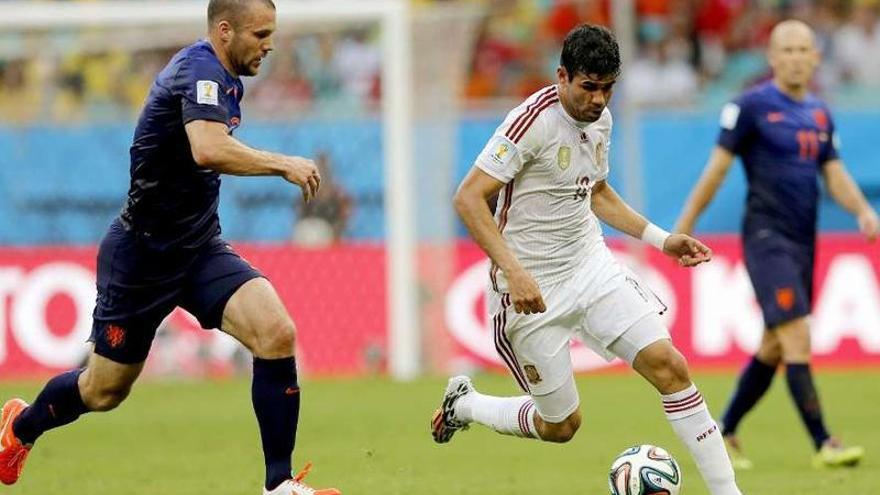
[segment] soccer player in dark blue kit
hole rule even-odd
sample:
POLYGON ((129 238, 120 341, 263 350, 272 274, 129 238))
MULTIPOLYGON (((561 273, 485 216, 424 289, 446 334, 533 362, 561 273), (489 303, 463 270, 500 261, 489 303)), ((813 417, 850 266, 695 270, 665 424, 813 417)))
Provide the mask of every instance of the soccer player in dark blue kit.
POLYGON ((748 469, 752 464, 743 454, 736 432, 740 422, 766 392, 780 364, 784 364, 791 397, 817 450, 812 463, 817 467, 853 466, 861 460, 865 451, 859 447, 844 447, 826 428, 809 364, 811 351, 808 317, 811 311, 816 227, 819 196, 818 178, 822 176, 830 196, 844 208, 856 216, 860 230, 870 241, 878 235, 878 217, 848 173, 839 157, 834 123, 826 105, 809 92, 809 84, 820 59, 812 30, 803 22, 788 20, 777 25, 771 35, 768 57, 773 73, 773 79, 746 92, 722 111, 720 135, 702 176, 692 192, 676 227, 678 232, 691 233, 698 217, 710 202, 737 155, 742 159, 748 182, 748 194, 742 235, 746 266, 764 316, 765 330, 759 349, 744 371, 722 420, 724 434, 735 468, 748 469))
POLYGON ((178 305, 195 315, 204 328, 219 328, 237 339, 253 353, 252 401, 260 431, 266 466, 265 495, 339 495, 336 489, 315 490, 302 482, 305 471, 292 478, 291 465, 299 414, 300 396, 294 353, 295 326, 273 286, 221 239, 217 211, 221 173, 244 176, 274 175, 300 187, 306 202, 319 190, 320 176, 312 160, 251 149, 231 136, 241 119, 242 77, 256 75, 264 58, 273 48, 276 12, 272 0, 211 0, 208 7, 209 37, 179 51, 154 81, 138 122, 131 148, 131 182, 126 204, 100 244, 97 265, 97 302, 91 339, 94 344, 87 366, 52 378, 30 406, 20 399, 12 399, 3 406, 0 436, 0 482, 14 484, 35 441, 48 430, 70 423, 86 412, 112 410, 124 400, 142 370, 158 325, 178 305))

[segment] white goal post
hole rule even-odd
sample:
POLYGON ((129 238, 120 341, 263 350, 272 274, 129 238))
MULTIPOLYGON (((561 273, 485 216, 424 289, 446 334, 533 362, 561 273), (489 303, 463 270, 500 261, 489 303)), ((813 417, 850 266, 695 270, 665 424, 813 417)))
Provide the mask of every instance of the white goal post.
MULTIPOLYGON (((387 237, 386 261, 387 301, 389 332, 389 366, 392 377, 399 380, 414 379, 421 371, 421 349, 416 282, 416 247, 412 153, 413 105, 411 26, 409 0, 334 0, 306 1, 276 0, 278 25, 291 24, 377 22, 381 25, 382 81, 382 116, 385 165, 385 217, 387 237)), ((5 32, 73 27, 126 27, 152 24, 164 26, 184 25, 189 29, 204 29, 207 0, 185 0, 170 2, 128 1, 105 1, 76 3, 13 1, 3 3, 4 14, 0 18, 0 30, 5 32)))

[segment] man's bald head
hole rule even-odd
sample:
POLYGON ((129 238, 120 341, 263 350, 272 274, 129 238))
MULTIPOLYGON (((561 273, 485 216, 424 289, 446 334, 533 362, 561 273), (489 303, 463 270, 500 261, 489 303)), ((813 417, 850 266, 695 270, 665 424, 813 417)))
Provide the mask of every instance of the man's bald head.
POLYGON ((778 48, 794 40, 808 42, 815 50, 815 35, 811 27, 802 21, 790 19, 780 22, 772 29, 770 37, 770 49, 778 48))
POLYGON ((797 98, 802 97, 807 92, 814 72, 819 65, 820 59, 813 30, 806 23, 796 20, 785 20, 775 26, 771 33, 768 52, 768 61, 773 70, 774 80, 779 88, 797 98))
POLYGON ((261 4, 270 7, 275 10, 275 3, 271 0, 210 0, 208 7, 208 22, 209 28, 224 20, 228 21, 234 28, 239 26, 241 20, 252 6, 256 4, 261 4))

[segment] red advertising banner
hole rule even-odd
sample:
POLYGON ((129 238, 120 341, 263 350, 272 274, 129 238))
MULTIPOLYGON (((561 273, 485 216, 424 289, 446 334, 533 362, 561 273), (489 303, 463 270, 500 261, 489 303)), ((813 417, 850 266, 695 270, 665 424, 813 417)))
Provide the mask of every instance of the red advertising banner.
MULTIPOLYGON (((237 250, 271 279, 298 326, 298 359, 304 372, 315 374, 360 374, 384 371, 387 351, 387 309, 384 247, 376 245, 353 244, 321 249, 305 249, 287 245, 238 245, 237 250)), ((0 378, 43 375, 79 365, 87 354, 94 297, 95 248, 42 247, 0 249, 0 378)), ((665 317, 678 347, 695 366, 739 366, 759 342, 763 324, 743 263, 738 241, 732 236, 708 237, 716 259, 695 269, 684 269, 654 250, 646 250, 640 262, 621 250, 617 251, 670 308, 665 317)), ((821 239, 817 262, 814 313, 812 319, 813 349, 818 363, 853 366, 880 364, 880 248, 854 235, 826 235, 821 239)), ((485 317, 484 298, 487 276, 486 262, 478 248, 468 242, 452 246, 426 247, 420 251, 423 347, 426 369, 443 372, 472 367, 501 367, 485 317)), ((192 317, 179 309, 162 324, 146 369, 152 374, 224 375, 246 366, 250 358, 236 342, 218 331, 202 331, 192 317)), ((573 359, 578 370, 596 369, 610 365, 581 346, 574 346, 573 359)))
MULTIPOLYGON (((743 261, 739 240, 734 236, 711 236, 704 239, 714 250, 713 261, 691 269, 683 268, 656 250, 645 249, 640 260, 627 254, 620 243, 614 244, 616 254, 643 279, 669 308, 664 317, 676 345, 693 366, 740 366, 758 346, 763 330, 763 320, 743 261)), ((814 310, 811 320, 812 345, 816 363, 852 366, 880 364, 880 245, 867 243, 862 237, 854 235, 824 235, 820 241, 816 259, 814 310)), ((459 248, 459 274, 446 294, 446 327, 456 342, 456 366, 502 365, 500 358, 496 355, 491 333, 486 324, 483 296, 488 265, 479 249, 469 243, 459 248)), ((606 362, 583 346, 575 345, 572 355, 576 370, 584 371, 619 364, 606 362)))
MULTIPOLYGON (((386 315, 384 251, 382 247, 357 245, 319 249, 304 249, 284 245, 280 246, 236 246, 239 253, 271 279, 298 326, 298 363, 310 373, 356 374, 383 370, 386 341, 386 315)), ((95 248, 43 247, 22 249, 0 248, 0 378, 45 374, 79 365, 87 354, 95 296, 95 248)), ((146 372, 155 374, 220 375, 231 373, 251 359, 234 340, 221 332, 202 330, 193 317, 179 308, 163 322, 151 351, 146 372)))

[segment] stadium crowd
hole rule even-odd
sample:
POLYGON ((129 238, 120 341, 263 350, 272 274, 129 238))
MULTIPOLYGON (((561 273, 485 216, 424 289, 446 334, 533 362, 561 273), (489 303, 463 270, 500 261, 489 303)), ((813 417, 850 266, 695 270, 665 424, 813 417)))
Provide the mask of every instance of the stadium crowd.
MULTIPOLYGON (((637 0, 637 58, 625 68, 625 83, 630 97, 645 107, 690 107, 716 104, 743 87, 767 75, 763 52, 771 26, 784 17, 803 19, 816 28, 826 63, 815 89, 836 103, 878 101, 876 88, 880 85, 880 58, 866 55, 880 50, 880 3, 876 0, 637 0)), ((171 46, 133 52, 122 50, 72 52, 51 57, 0 59, 0 120, 8 122, 31 122, 39 119, 70 123, 131 118, 141 102, 154 75, 179 47, 171 46)), ((488 11, 480 27, 469 76, 462 89, 462 100, 471 106, 492 99, 520 99, 544 85, 558 63, 553 50, 571 27, 583 22, 611 24, 611 0, 465 0, 482 4, 488 11)), ((291 115, 291 111, 332 112, 336 107, 371 109, 379 97, 380 55, 377 29, 363 28, 282 36, 276 42, 282 47, 270 60, 270 69, 249 85, 247 96, 252 113, 265 117, 291 115)), ((414 0, 417 6, 447 0, 414 0)))
MULTIPOLYGON (((816 89, 825 94, 860 92, 867 93, 880 85, 880 58, 864 56, 880 47, 880 21, 877 0, 637 0, 637 59, 623 70, 630 96, 644 106, 669 106, 696 105, 715 95, 726 98, 749 83, 768 76, 763 53, 771 27, 784 18, 792 17, 806 21, 816 29, 826 63, 816 89)), ((510 95, 523 97, 542 85, 558 63, 552 50, 572 27, 583 22, 611 24, 611 3, 606 0, 552 0, 538 1, 490 0, 492 14, 487 18, 474 57, 470 80, 465 88, 465 97, 473 99, 510 95)))

